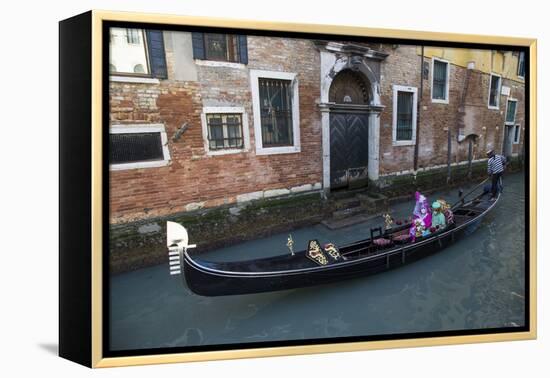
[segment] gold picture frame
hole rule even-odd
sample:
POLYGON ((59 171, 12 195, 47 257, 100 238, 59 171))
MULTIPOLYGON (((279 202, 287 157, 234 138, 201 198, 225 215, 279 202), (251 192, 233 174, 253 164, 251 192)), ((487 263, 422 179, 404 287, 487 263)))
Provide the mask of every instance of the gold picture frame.
MULTIPOLYGON (((90 81, 84 84, 84 90, 91 90, 88 104, 80 98, 61 97, 60 113, 65 115, 73 101, 81 101, 82 109, 89 111, 90 127, 82 138, 90 143, 89 149, 91 166, 82 174, 89 178, 85 185, 91 185, 86 200, 90 210, 83 217, 91 216, 85 226, 72 223, 69 207, 87 193, 70 193, 70 179, 63 173, 70 174, 74 168, 67 167, 63 170, 63 161, 68 157, 61 152, 61 187, 66 196, 65 202, 61 201, 61 237, 66 238, 68 232, 85 233, 89 236, 90 245, 85 244, 81 246, 89 258, 78 260, 68 254, 80 253, 69 241, 60 245, 60 316, 60 355, 93 368, 225 359, 291 355, 457 344, 535 339, 537 335, 536 276, 537 179, 536 175, 537 87, 537 39, 372 28, 314 24, 302 24, 154 14, 117 12, 95 10, 60 23, 61 92, 68 90, 64 85, 73 85, 70 77, 63 72, 64 60, 74 58, 78 51, 73 51, 75 43, 66 34, 85 30, 89 35, 90 81), (529 53, 529 97, 530 105, 526 112, 529 116, 529 216, 527 220, 529 228, 529 252, 528 300, 529 331, 424 338, 338 343, 246 349, 235 349, 181 353, 104 357, 103 348, 104 337, 103 304, 105 294, 102 286, 105 264, 103 260, 105 208, 103 198, 105 187, 103 153, 104 134, 103 123, 105 108, 105 91, 103 77, 104 57, 103 24, 110 21, 153 24, 169 26, 174 25, 239 29, 272 32, 292 32, 390 39, 479 44, 521 46, 527 48, 529 53), (81 294, 85 310, 90 309, 89 317, 82 318, 82 309, 75 310, 75 294, 69 287, 81 288, 75 282, 74 272, 84 272, 89 279, 90 294, 81 294), (74 351, 78 344, 77 338, 85 345, 79 353, 74 351), (80 324, 89 321, 89 327, 80 324)), ((70 114, 61 118, 61 149, 64 148, 64 133, 71 118, 70 114)))

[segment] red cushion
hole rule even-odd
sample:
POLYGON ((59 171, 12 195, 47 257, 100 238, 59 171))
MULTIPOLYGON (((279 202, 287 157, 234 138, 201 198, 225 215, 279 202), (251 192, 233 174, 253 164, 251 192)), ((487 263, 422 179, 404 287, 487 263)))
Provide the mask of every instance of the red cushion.
POLYGON ((399 241, 406 241, 410 239, 410 235, 406 234, 401 234, 403 235, 399 235, 395 237, 394 236, 394 240, 399 241))
POLYGON ((373 240, 373 243, 378 246, 386 246, 390 244, 391 243, 390 240, 382 238, 381 238, 373 240))

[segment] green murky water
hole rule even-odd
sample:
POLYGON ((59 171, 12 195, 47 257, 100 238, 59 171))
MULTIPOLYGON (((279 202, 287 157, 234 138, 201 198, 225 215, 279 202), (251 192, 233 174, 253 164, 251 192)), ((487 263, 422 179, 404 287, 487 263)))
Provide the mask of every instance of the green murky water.
MULTIPOLYGON (((110 318, 111 350, 221 344, 405 333, 523 326, 525 315, 525 239, 524 231, 525 211, 524 175, 519 174, 505 176, 505 191, 497 206, 486 218, 476 232, 436 255, 386 273, 323 286, 272 293, 210 298, 194 295, 183 285, 180 276, 169 276, 167 264, 115 276, 111 278, 110 318)), ((286 253, 286 233, 248 242, 203 254, 205 260, 237 260, 262 255, 286 253)), ((296 249, 304 247, 310 238, 341 244, 366 237, 371 226, 382 224, 381 218, 373 221, 334 231, 319 225, 292 232, 296 249)), ((412 201, 392 206, 392 215, 404 218, 411 213, 414 205, 412 201)), ((456 191, 431 194, 428 199, 443 197, 450 200, 456 197, 456 191)))

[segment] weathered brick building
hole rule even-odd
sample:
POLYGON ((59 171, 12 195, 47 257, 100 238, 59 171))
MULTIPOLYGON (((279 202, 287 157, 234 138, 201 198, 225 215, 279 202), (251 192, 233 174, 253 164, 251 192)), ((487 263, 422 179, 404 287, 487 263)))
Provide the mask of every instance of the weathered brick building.
POLYGON ((492 148, 511 157, 521 154, 524 130, 524 58, 521 53, 508 51, 470 50, 270 37, 123 29, 113 29, 111 34, 110 97, 111 164, 110 193, 111 223, 118 224, 260 199, 361 186, 380 186, 392 178, 483 159, 487 149, 492 148))

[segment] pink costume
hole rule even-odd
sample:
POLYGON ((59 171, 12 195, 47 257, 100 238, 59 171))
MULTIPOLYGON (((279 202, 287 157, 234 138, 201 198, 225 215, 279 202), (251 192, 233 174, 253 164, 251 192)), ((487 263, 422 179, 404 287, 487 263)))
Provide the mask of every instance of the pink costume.
POLYGON ((411 227, 409 232, 412 240, 414 242, 419 233, 427 234, 432 224, 432 220, 431 207, 430 207, 426 197, 418 192, 415 193, 416 203, 413 213, 414 217, 413 218, 411 227))

